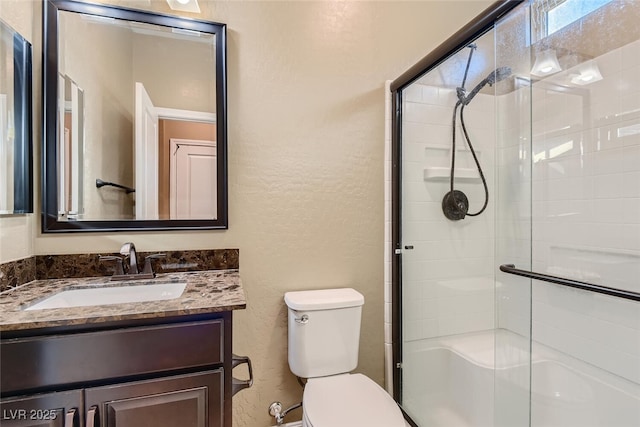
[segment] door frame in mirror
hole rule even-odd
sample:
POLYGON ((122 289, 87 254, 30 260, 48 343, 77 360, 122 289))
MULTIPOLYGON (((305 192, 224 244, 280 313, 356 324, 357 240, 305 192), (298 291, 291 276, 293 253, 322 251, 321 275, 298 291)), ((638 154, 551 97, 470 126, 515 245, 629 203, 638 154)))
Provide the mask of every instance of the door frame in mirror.
POLYGON ((43 5, 43 126, 42 155, 42 233, 78 232, 181 230, 208 229, 228 229, 227 137, 226 42, 226 25, 212 22, 159 14, 152 12, 98 4, 80 2, 73 0, 44 0, 43 5), (216 88, 217 200, 217 219, 147 220, 112 220, 58 221, 58 184, 57 144, 58 62, 58 11, 73 12, 146 23, 186 30, 198 31, 215 35, 216 88))

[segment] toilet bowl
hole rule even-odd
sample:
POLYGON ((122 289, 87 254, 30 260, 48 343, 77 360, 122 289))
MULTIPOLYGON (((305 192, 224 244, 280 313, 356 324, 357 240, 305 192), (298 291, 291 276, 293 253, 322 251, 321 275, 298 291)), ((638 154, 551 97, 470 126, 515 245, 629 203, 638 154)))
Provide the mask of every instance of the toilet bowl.
POLYGON ((361 313, 364 297, 358 292, 350 288, 292 292, 285 293, 285 301, 288 307, 288 360, 291 371, 299 377, 307 379, 303 397, 303 427, 406 427, 403 416, 393 398, 376 383, 363 374, 350 374, 357 367, 361 313))
POLYGON ((366 376, 361 374, 343 374, 330 377, 311 379, 307 382, 303 397, 303 427, 404 427, 405 423, 401 412, 394 400, 378 385, 366 376))

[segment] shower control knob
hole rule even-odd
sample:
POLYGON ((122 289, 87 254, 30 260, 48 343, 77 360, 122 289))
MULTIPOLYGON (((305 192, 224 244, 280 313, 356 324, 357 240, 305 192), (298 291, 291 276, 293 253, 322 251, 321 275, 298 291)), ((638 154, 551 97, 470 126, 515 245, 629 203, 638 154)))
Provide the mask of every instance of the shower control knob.
POLYGON ((450 220, 455 221, 464 219, 468 211, 469 205, 468 199, 464 193, 455 189, 453 192, 448 192, 444 197, 442 203, 443 214, 450 220))

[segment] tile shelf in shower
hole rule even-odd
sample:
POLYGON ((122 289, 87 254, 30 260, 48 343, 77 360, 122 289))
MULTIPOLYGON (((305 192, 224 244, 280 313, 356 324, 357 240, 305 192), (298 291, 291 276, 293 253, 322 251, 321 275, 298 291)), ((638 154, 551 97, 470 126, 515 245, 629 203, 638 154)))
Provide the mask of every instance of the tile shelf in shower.
MULTIPOLYGON (((428 167, 424 169, 424 181, 434 181, 449 180, 450 176, 450 167, 428 167)), ((480 176, 477 169, 465 168, 460 168, 456 167, 455 172, 455 179, 458 179, 470 181, 480 180, 480 176)))
MULTIPOLYGON (((442 181, 449 180, 450 175, 451 153, 451 145, 430 144, 425 147, 426 163, 423 174, 425 181, 442 181)), ((456 147, 456 161, 455 176, 456 180, 473 181, 480 181, 480 176, 477 170, 471 153, 467 147, 461 146, 456 147)), ((481 150, 476 150, 476 154, 481 160, 481 150)))

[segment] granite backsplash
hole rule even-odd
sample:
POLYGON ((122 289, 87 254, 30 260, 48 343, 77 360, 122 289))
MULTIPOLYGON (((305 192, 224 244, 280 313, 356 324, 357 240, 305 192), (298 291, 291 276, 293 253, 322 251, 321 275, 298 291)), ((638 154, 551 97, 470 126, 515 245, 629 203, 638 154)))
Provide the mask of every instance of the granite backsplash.
POLYGON ((36 280, 36 257, 31 257, 0 264, 0 292, 23 284, 31 281, 36 280))
MULTIPOLYGON (((0 264, 0 292, 35 280, 108 276, 114 274, 115 262, 99 261, 99 255, 120 255, 116 253, 95 253, 93 254, 52 255, 40 255, 0 264)), ((166 257, 153 260, 153 268, 155 273, 165 273, 193 271, 239 269, 239 249, 214 249, 212 250, 195 250, 165 251, 166 257)), ((158 252, 138 252, 138 263, 142 267, 146 256, 158 252)))

